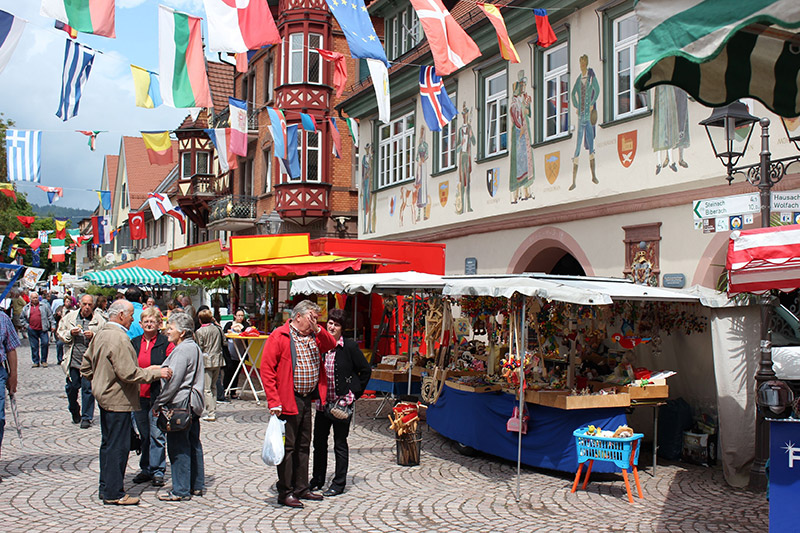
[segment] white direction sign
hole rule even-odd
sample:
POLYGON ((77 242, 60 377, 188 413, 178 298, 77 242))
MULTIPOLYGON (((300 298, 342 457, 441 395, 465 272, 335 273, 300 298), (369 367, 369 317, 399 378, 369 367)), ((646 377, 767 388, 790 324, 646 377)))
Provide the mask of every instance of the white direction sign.
POLYGON ((800 212, 800 190, 795 190, 793 191, 781 191, 779 192, 775 191, 771 192, 771 210, 777 212, 785 211, 792 212, 800 212))
POLYGON ((736 215, 756 213, 760 212, 761 206, 759 193, 752 193, 718 198, 698 200, 693 202, 693 216, 695 220, 702 219, 725 217, 736 215))

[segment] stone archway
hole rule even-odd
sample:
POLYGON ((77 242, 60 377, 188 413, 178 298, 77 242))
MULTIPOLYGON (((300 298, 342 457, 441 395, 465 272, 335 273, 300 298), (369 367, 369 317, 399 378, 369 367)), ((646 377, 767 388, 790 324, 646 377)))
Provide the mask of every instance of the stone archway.
POLYGON ((594 273, 587 256, 573 237, 559 228, 551 227, 544 227, 535 231, 521 243, 511 258, 507 271, 509 273, 519 273, 527 271, 532 271, 550 273, 577 273, 592 276, 594 273))
POLYGON ((691 285, 699 285, 710 288, 716 288, 718 280, 725 268, 729 237, 728 231, 715 234, 703 252, 702 256, 699 261, 691 281, 691 285))

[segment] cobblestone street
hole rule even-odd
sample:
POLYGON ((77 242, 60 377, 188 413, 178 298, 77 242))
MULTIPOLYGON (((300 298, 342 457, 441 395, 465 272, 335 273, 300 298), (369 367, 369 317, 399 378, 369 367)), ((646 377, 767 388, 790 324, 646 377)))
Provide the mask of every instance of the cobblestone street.
MULTIPOLYGON (((64 377, 51 348, 51 367, 31 369, 28 347, 20 348, 19 414, 22 420, 24 442, 21 446, 8 409, 3 455, 0 459, 0 521, 3 531, 75 531, 79 530, 210 531, 588 531, 767 531, 768 507, 762 495, 732 489, 724 482, 721 470, 670 463, 659 465, 657 478, 652 478, 650 468, 643 468, 641 476, 644 499, 628 504, 621 475, 597 476, 585 491, 570 494, 572 475, 525 468, 522 475, 522 501, 514 501, 516 465, 484 455, 469 458, 458 453, 450 442, 425 427, 420 467, 396 466, 393 434, 389 432, 387 419, 371 420, 378 400, 360 400, 350 438, 350 473, 345 494, 319 502, 307 502, 304 510, 294 510, 276 505, 276 470, 261 463, 260 449, 267 418, 266 408, 246 399, 220 405, 217 423, 203 423, 201 436, 205 454, 207 494, 184 503, 158 502, 156 489, 148 484, 134 485, 131 480, 138 470, 138 457, 132 453, 126 475, 126 490, 143 499, 139 507, 106 507, 97 499, 98 452, 100 437, 99 410, 93 427, 83 430, 71 423, 63 387, 64 377)), ((650 465, 650 457, 643 454, 640 464, 650 465)))

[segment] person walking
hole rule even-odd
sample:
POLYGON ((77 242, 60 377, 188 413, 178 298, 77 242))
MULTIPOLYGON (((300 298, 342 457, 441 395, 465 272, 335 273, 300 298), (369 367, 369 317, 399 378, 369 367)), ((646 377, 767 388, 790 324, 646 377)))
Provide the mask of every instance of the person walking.
POLYGON ((202 353, 193 339, 194 324, 192 318, 186 313, 173 312, 168 320, 167 338, 175 347, 163 364, 173 371, 172 379, 162 385, 161 391, 153 406, 154 416, 163 408, 183 406, 188 405, 192 412, 191 424, 186 430, 167 432, 167 450, 171 465, 172 490, 158 496, 161 501, 181 501, 190 500, 192 496, 203 496, 205 482, 203 452, 200 437, 200 422, 199 418, 203 411, 204 370, 202 353))
POLYGON ((313 399, 327 398, 327 378, 325 369, 321 362, 321 355, 333 349, 337 341, 317 323, 320 307, 310 300, 303 300, 293 308, 290 320, 272 332, 265 344, 262 355, 261 374, 270 413, 285 421, 285 457, 277 467, 278 479, 278 504, 300 509, 304 506, 301 500, 321 501, 323 496, 309 490, 308 472, 311 440, 311 412, 313 399))
POLYGON ((0 313, 0 456, 2 456, 2 444, 4 435, 5 421, 6 388, 11 396, 17 393, 18 376, 17 371, 17 355, 16 350, 20 345, 20 341, 13 323, 9 317, 4 313, 0 313))
POLYGON ((125 300, 116 300, 108 309, 109 320, 97 333, 85 353, 81 368, 81 376, 92 382, 92 391, 100 407, 101 425, 99 495, 105 505, 138 505, 139 498, 125 494, 123 482, 129 454, 132 428, 131 413, 140 409, 138 384, 151 383, 159 378, 168 379, 172 376, 172 369, 155 365, 142 369, 137 364, 137 357, 127 335, 128 329, 133 320, 133 304, 125 300))
POLYGON ((334 439, 335 473, 328 489, 323 492, 323 497, 332 497, 340 494, 344 491, 349 463, 349 450, 347 439, 352 418, 352 411, 346 416, 346 410, 363 394, 371 375, 371 368, 364 355, 354 340, 344 338, 342 334, 347 321, 344 309, 333 309, 328 314, 327 330, 336 341, 336 347, 325 355, 324 366, 327 378, 327 394, 325 398, 315 402, 316 412, 314 423, 314 432, 313 473, 310 484, 310 490, 319 490, 324 486, 326 478, 328 451, 328 439, 332 427, 334 439))
POLYGON ((72 421, 83 429, 88 429, 91 425, 93 420, 95 404, 95 399, 92 393, 91 382, 81 376, 80 370, 84 355, 93 337, 103 326, 106 322, 102 315, 94 306, 94 296, 86 294, 80 298, 80 309, 69 312, 61 319, 57 332, 57 337, 65 345, 65 356, 61 364, 66 374, 66 382, 65 386, 68 402, 68 408, 72 416, 72 421), (78 394, 79 390, 81 398, 80 408, 78 404, 78 394))
POLYGON ((24 328, 22 322, 22 311, 27 302, 25 300, 22 295, 22 291, 15 289, 12 292, 12 305, 11 309, 12 313, 12 321, 18 333, 19 338, 25 338, 24 328))
MULTIPOLYGON (((244 309, 238 308, 235 313, 233 321, 227 322, 223 328, 223 332, 227 346, 228 357, 225 363, 223 382, 223 392, 229 387, 235 376, 240 360, 239 353, 245 349, 246 345, 242 340, 226 338, 228 334, 239 334, 250 326, 245 313, 244 309)), ((237 387, 235 386, 230 393, 230 399, 238 399, 237 387)))
POLYGON ((133 322, 128 332, 129 339, 142 335, 143 331, 140 322, 143 309, 142 300, 143 302, 143 293, 138 287, 130 287, 125 292, 125 299, 132 303, 134 307, 134 313, 133 322))
POLYGON ((50 332, 55 330, 55 324, 52 312, 49 305, 46 301, 41 301, 38 292, 31 292, 29 296, 30 300, 24 307, 21 314, 22 325, 27 329, 31 349, 32 365, 34 368, 43 367, 48 367, 47 363, 49 348, 49 338, 50 332))
POLYGON ((211 422, 216 420, 217 384, 221 368, 224 364, 222 349, 223 337, 221 328, 215 324, 212 311, 207 308, 199 311, 198 316, 200 327, 195 334, 195 339, 203 355, 205 373, 204 380, 204 400, 205 412, 202 420, 211 422))
MULTIPOLYGON (((151 384, 140 384, 139 400, 141 408, 134 413, 134 420, 142 442, 140 462, 140 471, 133 479, 134 483, 144 483, 150 481, 155 488, 165 486, 166 454, 166 435, 158 428, 155 417, 151 408, 160 392, 160 382, 156 381, 151 384)), ((154 365, 161 366, 174 347, 159 330, 162 323, 161 313, 155 306, 142 310, 141 319, 142 335, 132 338, 131 343, 138 358, 138 364, 142 369, 154 365)))

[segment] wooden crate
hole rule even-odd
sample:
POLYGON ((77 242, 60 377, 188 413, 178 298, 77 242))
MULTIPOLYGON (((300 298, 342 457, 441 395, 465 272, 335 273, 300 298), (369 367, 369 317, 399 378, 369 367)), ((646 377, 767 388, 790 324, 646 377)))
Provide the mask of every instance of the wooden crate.
POLYGON ((458 390, 470 392, 481 393, 498 391, 502 388, 499 384, 480 386, 477 387, 462 383, 452 380, 446 380, 445 385, 451 388, 458 390))
POLYGON ((660 384, 650 384, 643 387, 639 385, 618 385, 602 382, 590 381, 589 386, 592 391, 596 391, 607 388, 614 388, 619 392, 629 394, 631 399, 639 401, 644 400, 650 400, 667 399, 669 395, 669 387, 666 383, 660 384))
MULTIPOLYGON (((406 382, 408 379, 408 374, 406 371, 402 371, 382 369, 372 369, 371 379, 373 379, 390 382, 406 382)), ((420 381, 420 377, 412 375, 412 381, 420 381)))
POLYGON ((608 395, 572 396, 569 391, 539 391, 538 400, 532 403, 566 410, 617 407, 629 407, 631 398, 628 393, 620 393, 608 395))

